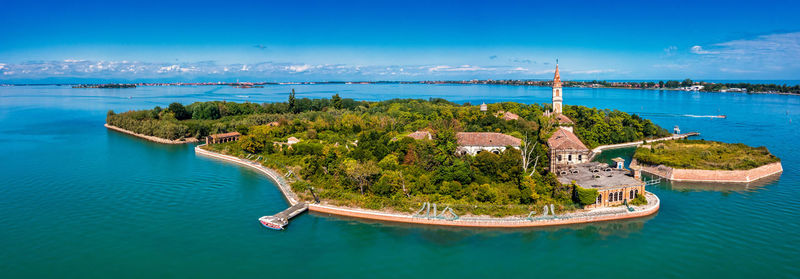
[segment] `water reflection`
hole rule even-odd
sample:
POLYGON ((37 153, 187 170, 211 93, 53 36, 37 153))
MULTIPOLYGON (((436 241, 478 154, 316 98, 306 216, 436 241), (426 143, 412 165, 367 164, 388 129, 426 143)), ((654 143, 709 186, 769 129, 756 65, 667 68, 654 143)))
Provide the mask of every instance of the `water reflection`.
MULTIPOLYGON (((725 183, 703 182, 690 182, 670 181, 663 178, 661 183, 654 185, 659 188, 679 192, 696 192, 705 191, 728 192, 751 192, 776 183, 781 178, 781 172, 749 183, 725 183)), ((658 178, 650 175, 644 175, 650 179, 658 178)))
POLYGON ((442 246, 454 246, 475 239, 492 238, 505 235, 518 236, 525 242, 532 242, 540 238, 545 238, 554 240, 569 236, 575 236, 582 239, 593 240, 603 240, 611 237, 626 238, 632 234, 642 231, 646 222, 655 218, 656 214, 639 218, 611 221, 543 227, 517 228, 474 228, 439 226, 392 222, 326 214, 314 212, 309 212, 311 216, 345 226, 361 226, 374 228, 393 237, 402 238, 413 236, 430 243, 442 246))

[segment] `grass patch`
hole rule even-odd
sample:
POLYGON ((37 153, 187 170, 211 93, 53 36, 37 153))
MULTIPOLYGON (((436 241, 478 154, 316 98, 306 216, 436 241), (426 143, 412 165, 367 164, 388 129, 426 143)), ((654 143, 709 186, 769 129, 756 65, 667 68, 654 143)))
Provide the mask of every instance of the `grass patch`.
POLYGON ((780 159, 770 153, 766 147, 752 147, 739 143, 733 144, 713 141, 697 140, 677 140, 671 141, 654 143, 650 148, 641 147, 637 148, 634 158, 641 163, 651 165, 663 165, 675 168, 688 169, 719 170, 745 170, 754 168, 780 161, 780 159))

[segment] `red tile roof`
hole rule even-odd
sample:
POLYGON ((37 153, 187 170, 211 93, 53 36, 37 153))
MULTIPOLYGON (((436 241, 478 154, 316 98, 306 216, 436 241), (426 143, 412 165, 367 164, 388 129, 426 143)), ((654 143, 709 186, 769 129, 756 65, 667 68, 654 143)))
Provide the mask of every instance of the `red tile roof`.
POLYGON ((461 146, 510 146, 517 147, 521 145, 521 140, 515 137, 501 133, 483 132, 460 132, 456 134, 458 144, 461 146))
POLYGON ((224 138, 237 136, 241 136, 242 135, 238 132, 231 132, 227 133, 217 134, 210 135, 211 138, 216 138, 214 139, 220 138, 224 138))
POLYGON ((408 137, 418 140, 427 139, 432 139, 430 132, 426 131, 417 131, 408 135, 408 137))
POLYGON ((562 114, 557 114, 555 117, 556 121, 560 124, 574 124, 574 123, 571 119, 566 116, 562 114))
POLYGON ((559 128, 548 140, 548 145, 551 149, 562 150, 589 150, 580 140, 575 134, 564 128, 559 128))
POLYGON ((509 120, 518 120, 520 116, 511 112, 507 112, 500 110, 502 111, 498 111, 496 115, 499 118, 501 118, 508 121, 509 120))

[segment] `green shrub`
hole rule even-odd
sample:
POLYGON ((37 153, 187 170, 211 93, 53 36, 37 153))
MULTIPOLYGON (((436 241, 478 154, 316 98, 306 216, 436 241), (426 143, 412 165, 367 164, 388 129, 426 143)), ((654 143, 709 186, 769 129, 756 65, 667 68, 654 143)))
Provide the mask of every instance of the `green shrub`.
POLYGON ((574 188, 575 197, 575 201, 582 205, 587 205, 595 203, 597 199, 598 193, 598 189, 587 189, 573 184, 574 188))
POLYGON ((637 194, 635 198, 628 203, 630 205, 638 206, 647 204, 647 201, 643 194, 637 194))

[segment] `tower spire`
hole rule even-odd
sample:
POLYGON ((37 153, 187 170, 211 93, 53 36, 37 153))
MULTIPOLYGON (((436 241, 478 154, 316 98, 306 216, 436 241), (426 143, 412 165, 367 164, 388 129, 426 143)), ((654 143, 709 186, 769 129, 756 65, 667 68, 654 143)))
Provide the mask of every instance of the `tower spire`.
POLYGON ((560 74, 558 64, 558 59, 556 66, 552 89, 553 91, 552 99, 553 105, 553 113, 557 115, 562 113, 562 99, 563 101, 562 92, 562 86, 560 78, 560 74))
POLYGON ((553 87, 561 87, 560 73, 559 71, 558 58, 557 61, 555 72, 553 87))

